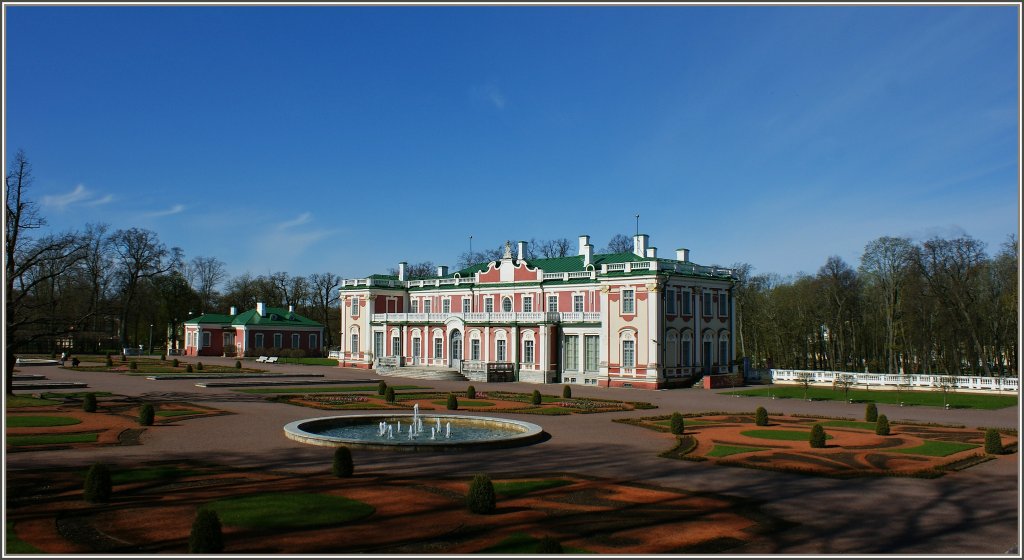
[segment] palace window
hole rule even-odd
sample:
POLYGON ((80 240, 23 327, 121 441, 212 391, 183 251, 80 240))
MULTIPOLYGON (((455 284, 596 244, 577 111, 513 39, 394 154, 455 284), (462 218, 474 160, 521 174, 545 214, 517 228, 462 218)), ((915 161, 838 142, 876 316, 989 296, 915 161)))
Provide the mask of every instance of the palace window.
POLYGON ((297 333, 293 333, 291 339, 291 348, 299 348, 300 346, 300 335, 297 333))
POLYGON ((687 337, 682 340, 681 351, 682 349, 682 360, 681 365, 684 367, 688 367, 692 365, 691 350, 692 341, 687 337))
POLYGON ((485 298, 485 312, 488 313, 492 313, 494 310, 494 304, 493 297, 489 297, 485 298))
POLYGON ((673 289, 666 289, 666 313, 670 315, 676 315, 676 291, 673 289))
POLYGON ((471 342, 471 359, 476 361, 480 360, 480 349, 481 347, 479 339, 472 339, 471 342))
POLYGON ((547 299, 547 311, 553 313, 558 311, 558 295, 549 295, 547 299))
POLYGON ((418 313, 418 303, 420 303, 416 300, 412 300, 411 303, 411 307, 410 312, 413 313, 418 313))
POLYGON ((496 361, 501 362, 506 362, 506 341, 501 339, 496 340, 496 361))
POLYGON ((622 366, 626 368, 631 368, 635 367, 635 341, 631 340, 622 340, 622 366))
POLYGON ((621 314, 630 314, 635 313, 634 290, 622 290, 622 299, 621 314))
POLYGON ((533 300, 532 296, 523 296, 523 313, 529 313, 533 312, 532 300, 533 300))
POLYGON ((502 301, 502 312, 511 312, 513 307, 511 297, 505 297, 502 301))
POLYGON ((373 332, 374 340, 374 348, 375 356, 379 357, 383 356, 384 344, 384 332, 373 332))
POLYGON ((318 349, 317 336, 319 335, 315 334, 310 334, 309 337, 309 349, 313 350, 318 349))
POLYGON ((446 313, 446 314, 451 312, 451 303, 450 298, 446 298, 442 300, 442 313, 446 313))
POLYGON ((443 339, 439 337, 434 337, 434 359, 443 359, 443 339))
POLYGON ((351 300, 351 305, 350 312, 352 317, 356 317, 359 315, 360 299, 358 296, 353 296, 351 300))
POLYGON ((720 317, 726 317, 728 314, 728 298, 725 292, 721 292, 719 295, 719 309, 718 313, 720 317))
POLYGON ((398 336, 392 336, 391 343, 391 356, 401 356, 401 338, 398 336))
POLYGON ((274 336, 274 348, 282 348, 283 346, 283 337, 282 333, 275 333, 274 336))
POLYGON ((585 371, 590 372, 594 372, 598 371, 599 353, 599 336, 586 335, 588 336, 584 336, 585 350, 585 371))
POLYGON ((728 339, 724 337, 720 337, 719 342, 719 365, 728 365, 728 339))
POLYGON ((531 364, 534 363, 534 340, 525 340, 523 348, 523 362, 531 364))
POLYGON ((471 299, 469 298, 463 298, 462 301, 462 312, 466 313, 471 311, 471 299))
MULTIPOLYGON (((359 335, 356 333, 352 333, 350 339, 350 347, 349 351, 354 353, 359 351, 359 335)), ((258 346, 262 347, 262 335, 257 335, 258 346)))
POLYGON ((426 313, 431 313, 431 305, 432 301, 429 299, 424 299, 423 304, 423 312, 426 313))
POLYGON ((712 294, 708 291, 703 292, 703 315, 710 317, 712 314, 712 294))
POLYGON ((210 347, 211 345, 211 334, 209 331, 205 331, 204 333, 203 331, 203 347, 210 347))
POLYGON ((579 340, 579 336, 566 336, 564 339, 564 367, 565 371, 578 371, 579 340))
POLYGON ((682 315, 692 315, 691 304, 691 290, 681 290, 682 315))
POLYGON ((584 300, 583 295, 573 295, 573 311, 579 313, 583 312, 584 308, 584 300))

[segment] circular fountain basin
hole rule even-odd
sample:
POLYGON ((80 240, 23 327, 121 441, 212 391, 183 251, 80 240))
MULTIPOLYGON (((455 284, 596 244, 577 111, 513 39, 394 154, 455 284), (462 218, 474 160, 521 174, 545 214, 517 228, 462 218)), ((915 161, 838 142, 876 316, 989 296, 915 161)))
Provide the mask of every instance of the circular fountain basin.
POLYGON ((413 415, 375 414, 326 417, 295 421, 283 426, 286 437, 306 444, 335 447, 346 446, 355 448, 418 451, 472 450, 510 447, 530 444, 540 440, 543 436, 542 427, 531 423, 501 418, 470 416, 419 414, 423 424, 423 431, 410 438, 408 432, 413 420, 413 415), (387 433, 380 435, 380 425, 382 421, 392 427, 390 439, 387 433), (450 437, 445 437, 449 422, 451 426, 450 437), (435 428, 434 439, 431 439, 431 427, 435 428), (440 419, 441 429, 437 431, 437 419, 440 419), (401 433, 396 429, 401 421, 401 433))

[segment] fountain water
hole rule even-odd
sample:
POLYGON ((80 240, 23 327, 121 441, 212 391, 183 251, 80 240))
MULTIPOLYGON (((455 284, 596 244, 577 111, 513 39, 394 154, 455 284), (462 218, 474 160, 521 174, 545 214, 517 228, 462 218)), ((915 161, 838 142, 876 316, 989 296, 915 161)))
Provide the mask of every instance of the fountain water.
POLYGON ((303 443, 326 446, 349 446, 356 448, 423 450, 474 449, 517 446, 536 442, 543 437, 543 430, 537 425, 510 419, 456 415, 433 415, 423 419, 414 408, 415 417, 377 414, 340 416, 295 421, 285 426, 284 430, 287 437, 303 443), (424 430, 424 420, 431 426, 429 439, 424 430), (400 431, 403 418, 408 426, 405 432, 400 431), (441 431, 442 422, 445 430, 441 431))

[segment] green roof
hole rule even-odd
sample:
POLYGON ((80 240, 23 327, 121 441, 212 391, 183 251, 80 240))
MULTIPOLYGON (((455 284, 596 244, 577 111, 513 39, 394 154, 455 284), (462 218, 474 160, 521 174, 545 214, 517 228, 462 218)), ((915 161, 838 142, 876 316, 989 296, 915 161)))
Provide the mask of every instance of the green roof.
POLYGON ((287 327, 324 328, 324 325, 296 313, 290 312, 285 308, 265 307, 266 316, 260 316, 255 309, 250 310, 234 316, 226 314, 205 314, 193 319, 185 321, 186 324, 230 324, 234 326, 287 327))

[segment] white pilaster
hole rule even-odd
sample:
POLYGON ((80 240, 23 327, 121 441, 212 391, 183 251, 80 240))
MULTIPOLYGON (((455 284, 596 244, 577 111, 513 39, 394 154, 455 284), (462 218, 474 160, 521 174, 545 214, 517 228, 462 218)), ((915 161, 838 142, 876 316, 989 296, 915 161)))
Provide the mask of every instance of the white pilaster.
POLYGON ((661 292, 656 278, 653 284, 648 285, 648 295, 647 299, 648 315, 648 351, 647 370, 646 374, 648 378, 654 377, 655 378, 659 377, 660 367, 660 349, 662 342, 663 335, 660 328, 662 315, 661 310, 661 292))
MULTIPOLYGON (((608 293, 610 288, 607 284, 600 287, 600 294, 602 325, 600 329, 599 352, 599 379, 603 379, 607 381, 609 377, 608 365, 609 355, 609 346, 612 342, 613 338, 609 332, 611 311, 610 310, 608 293)), ((602 267, 606 266, 603 263, 602 267)))

